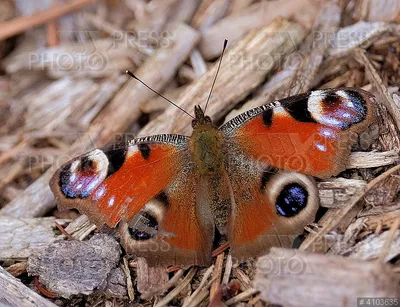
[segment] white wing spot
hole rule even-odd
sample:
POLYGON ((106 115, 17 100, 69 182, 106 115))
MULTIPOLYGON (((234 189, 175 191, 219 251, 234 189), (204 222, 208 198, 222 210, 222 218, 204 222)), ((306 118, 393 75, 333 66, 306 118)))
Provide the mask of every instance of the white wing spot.
POLYGON ((100 187, 96 192, 95 198, 93 199, 97 200, 103 196, 105 195, 106 189, 105 185, 104 185, 100 187))
POLYGON ((108 202, 108 206, 109 208, 113 206, 115 201, 115 196, 114 196, 110 197, 110 198, 108 202))
POLYGON ((321 90, 315 90, 317 91, 312 91, 308 99, 307 107, 310 113, 315 117, 319 119, 322 112, 322 103, 326 96, 325 92, 321 90))
POLYGON ((326 152, 327 149, 325 145, 317 143, 315 144, 317 148, 317 149, 321 151, 326 152))
POLYGON ((137 150, 139 150, 137 145, 131 145, 128 147, 128 151, 126 157, 129 158, 137 152, 139 151, 137 150))
POLYGON ((351 98, 345 90, 340 90, 336 92, 336 94, 343 98, 344 102, 345 102, 345 106, 349 107, 350 108, 354 108, 354 105, 351 99, 351 98))
POLYGON ((324 137, 329 138, 335 138, 335 134, 334 131, 328 128, 322 128, 321 127, 320 132, 324 137))
POLYGON ((69 179, 69 182, 72 183, 76 181, 76 178, 77 176, 75 172, 73 173, 72 173, 69 179))
POLYGON ((347 113, 349 112, 344 112, 342 115, 343 118, 351 118, 351 114, 347 113))
POLYGON ((278 106, 273 109, 274 114, 285 115, 287 116, 288 114, 285 109, 281 106, 278 106))

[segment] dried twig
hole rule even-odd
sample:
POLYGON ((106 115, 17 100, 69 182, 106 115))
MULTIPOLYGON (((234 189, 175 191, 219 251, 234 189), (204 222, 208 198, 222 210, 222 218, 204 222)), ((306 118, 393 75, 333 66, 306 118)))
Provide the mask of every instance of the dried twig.
POLYGON ((375 69, 363 50, 359 49, 355 51, 356 56, 355 59, 365 66, 366 72, 368 73, 367 75, 371 81, 381 97, 383 98, 382 101, 388 109, 399 130, 400 130, 400 108, 396 104, 393 99, 391 95, 387 90, 387 88, 384 84, 381 78, 375 69))
POLYGON ((126 276, 127 283, 127 287, 129 299, 130 301, 134 301, 135 298, 133 286, 132 282, 131 275, 128 263, 126 256, 124 257, 123 258, 123 269, 126 276))
POLYGON ((230 277, 232 269, 233 263, 231 254, 229 253, 227 256, 227 258, 225 264, 225 268, 223 277, 221 283, 223 285, 228 284, 230 277))
POLYGON ((386 257, 389 252, 390 248, 390 246, 394 238, 396 232, 399 228, 400 224, 400 218, 397 218, 393 223, 389 231, 388 237, 382 249, 381 254, 379 258, 380 261, 384 262, 386 257))
POLYGON ((251 288, 247 290, 228 300, 224 303, 228 306, 233 305, 237 303, 241 302, 251 297, 258 292, 258 290, 251 288))
POLYGON ((211 286, 210 295, 210 302, 212 301, 217 292, 220 287, 221 281, 222 272, 223 268, 224 253, 218 255, 216 260, 215 265, 213 272, 213 276, 214 280, 211 286))
POLYGON ((155 295, 159 293, 161 293, 167 290, 176 284, 184 274, 184 270, 182 269, 178 271, 174 274, 174 275, 167 283, 156 289, 150 292, 146 292, 141 295, 142 300, 143 299, 146 299, 155 295))
POLYGON ((23 32, 31 28, 45 23, 82 8, 87 5, 95 2, 97 0, 74 0, 67 3, 53 6, 47 10, 28 16, 24 16, 16 18, 10 21, 0 23, 0 41, 23 32))
MULTIPOLYGON (((214 265, 211 265, 206 271, 204 274, 202 279, 198 287, 186 301, 184 302, 183 307, 194 306, 199 303, 197 296, 201 293, 203 293, 204 294, 200 296, 203 297, 205 293, 209 294, 208 290, 206 293, 203 289, 205 288, 208 279, 211 275, 213 271, 214 267, 214 265)), ((202 298, 200 302, 205 299, 205 298, 206 297, 202 298)))
POLYGON ((196 267, 192 267, 187 274, 180 284, 170 292, 159 302, 154 306, 156 307, 160 307, 165 306, 179 294, 191 281, 195 275, 196 271, 197 273, 197 269, 196 267))

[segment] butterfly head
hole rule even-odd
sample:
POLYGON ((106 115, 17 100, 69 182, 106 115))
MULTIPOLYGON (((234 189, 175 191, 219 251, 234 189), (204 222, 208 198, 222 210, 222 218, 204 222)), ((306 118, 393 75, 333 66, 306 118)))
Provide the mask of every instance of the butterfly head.
POLYGON ((208 124, 208 125, 212 125, 212 121, 210 117, 205 115, 204 112, 200 106, 195 106, 194 111, 195 115, 195 119, 192 122, 192 127, 195 128, 201 125, 208 124))

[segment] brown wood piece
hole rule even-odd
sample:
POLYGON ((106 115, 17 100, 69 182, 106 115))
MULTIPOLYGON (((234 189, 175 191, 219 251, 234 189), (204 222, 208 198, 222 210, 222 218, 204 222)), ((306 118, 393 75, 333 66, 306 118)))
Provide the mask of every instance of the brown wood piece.
POLYGON ((280 0, 278 1, 263 1, 255 3, 239 13, 230 15, 227 16, 208 28, 204 30, 202 41, 200 42, 199 49, 205 59, 208 60, 218 57, 221 53, 221 46, 225 38, 229 40, 231 45, 251 31, 267 25, 272 22, 275 18, 281 17, 288 18, 292 17, 301 7, 308 6, 313 6, 310 0, 299 0, 294 2, 290 0, 280 0))
POLYGON ((47 46, 50 47, 54 47, 58 45, 60 41, 58 30, 58 24, 57 20, 52 20, 48 22, 46 26, 47 30, 47 46))
POLYGON ((0 305, 13 306, 36 307, 36 306, 51 307, 55 307, 57 306, 41 296, 27 287, 20 281, 7 272, 0 266, 0 305))
POLYGON ((38 26, 47 22, 55 19, 72 12, 78 10, 87 5, 94 3, 97 0, 73 0, 64 4, 56 5, 52 7, 47 10, 34 14, 30 16, 24 16, 12 19, 12 20, 0 23, 0 41, 21 33, 33 27, 38 26))
POLYGON ((377 262, 370 262, 357 259, 353 259, 336 256, 305 253, 295 249, 272 248, 269 254, 260 258, 257 263, 257 273, 255 277, 254 285, 260 292, 261 299, 270 303, 286 306, 310 307, 323 306, 356 306, 358 297, 399 297, 400 291, 396 276, 390 266, 377 262))

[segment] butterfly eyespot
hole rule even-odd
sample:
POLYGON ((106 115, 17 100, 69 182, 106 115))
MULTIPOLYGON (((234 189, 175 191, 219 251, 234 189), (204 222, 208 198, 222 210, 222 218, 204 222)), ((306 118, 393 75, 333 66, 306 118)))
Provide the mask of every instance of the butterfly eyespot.
POLYGON ((270 180, 278 171, 279 170, 271 166, 270 166, 266 168, 265 168, 262 174, 261 179, 261 189, 262 191, 266 189, 265 188, 267 184, 270 180))
POLYGON ((316 120, 320 123, 325 125, 343 130, 345 130, 356 124, 360 123, 365 120, 368 112, 365 100, 360 93, 356 91, 347 89, 348 90, 338 90, 334 92, 326 92, 316 91, 312 92, 308 100, 308 108, 316 120))
POLYGON ((165 206, 167 209, 169 205, 169 202, 168 197, 164 191, 161 191, 160 193, 156 195, 155 199, 161 204, 165 206))
POLYGON ((98 165, 97 161, 91 159, 87 157, 84 157, 81 162, 79 166, 79 171, 84 172, 82 173, 89 172, 95 172, 97 169, 98 165))
POLYGON ((276 204, 275 204, 278 214, 285 217, 291 217, 295 216, 306 207, 308 199, 308 192, 304 187, 297 183, 292 183, 285 186, 281 191, 276 200, 276 204))
POLYGON ((86 198, 96 189, 107 176, 109 163, 108 157, 100 149, 96 149, 83 156, 80 160, 76 160, 71 163, 66 165, 60 172, 59 179, 59 185, 62 193, 68 198, 86 198))
POLYGON ((146 212, 142 212, 138 214, 138 215, 135 219, 133 225, 129 227, 129 233, 134 240, 141 241, 148 240, 152 238, 157 234, 158 230, 158 223, 157 219, 153 216, 146 212))

